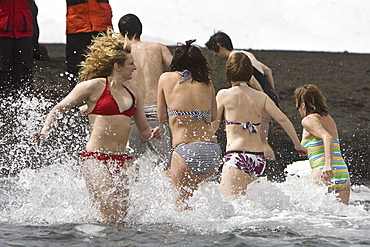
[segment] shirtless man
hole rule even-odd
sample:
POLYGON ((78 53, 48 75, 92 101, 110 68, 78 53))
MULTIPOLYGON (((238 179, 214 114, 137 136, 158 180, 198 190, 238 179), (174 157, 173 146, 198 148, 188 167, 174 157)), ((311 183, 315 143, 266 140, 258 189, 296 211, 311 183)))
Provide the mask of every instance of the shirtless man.
MULTIPOLYGON (((249 83, 255 90, 263 91, 274 101, 277 106, 279 106, 280 101, 279 97, 274 88, 274 82, 271 69, 256 59, 256 58, 252 53, 245 51, 234 50, 232 42, 229 36, 222 32, 218 32, 210 37, 209 41, 205 44, 208 49, 214 52, 214 55, 218 57, 223 60, 227 60, 232 53, 237 52, 242 52, 249 57, 253 66, 253 75, 252 79, 249 83)), ((271 147, 268 142, 268 132, 270 116, 268 114, 264 113, 262 121, 261 130, 261 138, 264 151, 266 158, 270 160, 275 160, 275 155, 271 147)))
MULTIPOLYGON (((150 125, 155 126, 161 125, 158 120, 156 111, 157 103, 157 91, 159 78, 163 71, 163 64, 168 68, 172 60, 172 55, 167 47, 159 43, 141 41, 140 37, 142 33, 142 24, 139 18, 133 14, 127 14, 120 18, 118 25, 121 34, 128 37, 132 43, 131 46, 131 50, 137 69, 134 73, 130 83, 131 83, 137 86, 143 96, 144 102, 144 109, 150 125)), ((163 138, 160 140, 151 140, 147 141, 140 138, 136 127, 133 124, 129 142, 129 147, 136 152, 135 156, 145 153, 148 149, 159 157, 163 161, 167 160, 167 155, 172 145, 171 142, 171 133, 169 127, 166 125, 162 125, 163 129, 163 138)))

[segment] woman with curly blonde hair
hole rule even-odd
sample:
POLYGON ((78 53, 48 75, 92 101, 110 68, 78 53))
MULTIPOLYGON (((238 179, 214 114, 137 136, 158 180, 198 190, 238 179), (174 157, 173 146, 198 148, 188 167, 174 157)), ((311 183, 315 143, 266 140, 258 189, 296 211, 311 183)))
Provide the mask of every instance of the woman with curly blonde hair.
POLYGON ((82 101, 86 102, 89 114, 90 136, 86 146, 86 152, 79 153, 82 157, 82 169, 88 190, 92 196, 94 202, 99 209, 103 220, 108 223, 113 223, 122 221, 126 215, 128 206, 127 198, 129 192, 127 188, 128 176, 128 165, 124 162, 133 158, 125 153, 126 146, 131 128, 132 116, 143 139, 151 138, 160 139, 162 134, 159 128, 151 128, 144 113, 142 98, 137 88, 126 82, 132 78, 132 74, 136 69, 130 48, 129 40, 109 29, 106 33, 102 33, 97 36, 89 47, 88 53, 80 71, 79 82, 73 90, 59 103, 54 107, 48 115, 41 131, 34 134, 35 140, 46 138, 46 134, 51 130, 57 115, 62 114, 82 101))

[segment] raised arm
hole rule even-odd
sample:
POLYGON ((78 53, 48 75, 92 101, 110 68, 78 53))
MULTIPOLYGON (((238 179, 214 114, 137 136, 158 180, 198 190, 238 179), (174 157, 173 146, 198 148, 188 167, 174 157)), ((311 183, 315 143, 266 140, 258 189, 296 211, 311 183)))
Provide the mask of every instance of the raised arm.
POLYGON ((56 105, 53 108, 49 113, 45 121, 42 129, 41 132, 37 132, 33 135, 34 139, 38 140, 39 139, 44 139, 48 133, 53 127, 53 123, 55 122, 56 118, 76 105, 80 102, 87 99, 88 96, 90 91, 89 84, 88 82, 82 82, 84 83, 77 84, 75 88, 60 102, 56 105))

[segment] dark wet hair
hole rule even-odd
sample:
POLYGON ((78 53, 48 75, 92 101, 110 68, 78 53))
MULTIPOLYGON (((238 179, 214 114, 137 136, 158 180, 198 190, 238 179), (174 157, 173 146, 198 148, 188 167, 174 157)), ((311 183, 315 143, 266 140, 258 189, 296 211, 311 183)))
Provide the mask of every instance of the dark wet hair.
POLYGON ((196 40, 189 40, 184 44, 178 44, 175 48, 174 55, 170 67, 170 71, 182 71, 187 70, 192 73, 193 81, 203 82, 207 85, 212 84, 210 77, 211 70, 207 59, 200 48, 191 44, 196 40))
POLYGON ((295 101, 296 99, 297 108, 297 110, 303 101, 305 103, 306 111, 306 115, 313 114, 311 113, 316 113, 322 116, 330 114, 329 113, 329 108, 326 103, 326 98, 318 88, 316 85, 310 84, 306 84, 304 85, 299 87, 295 89, 294 93, 295 101))
POLYGON ((232 42, 230 38, 226 33, 220 31, 211 36, 209 40, 205 45, 209 50, 216 52, 218 52, 220 49, 219 45, 230 51, 234 50, 232 42))
POLYGON ((135 39, 140 39, 140 37, 142 33, 142 24, 140 20, 136 15, 132 14, 127 14, 120 18, 120 19, 118 24, 120 32, 123 36, 126 36, 130 39, 137 38, 135 39))
POLYGON ((244 81, 249 82, 253 74, 253 67, 251 62, 248 56, 241 52, 233 52, 229 57, 226 63, 226 77, 227 81, 231 84, 231 81, 244 81))

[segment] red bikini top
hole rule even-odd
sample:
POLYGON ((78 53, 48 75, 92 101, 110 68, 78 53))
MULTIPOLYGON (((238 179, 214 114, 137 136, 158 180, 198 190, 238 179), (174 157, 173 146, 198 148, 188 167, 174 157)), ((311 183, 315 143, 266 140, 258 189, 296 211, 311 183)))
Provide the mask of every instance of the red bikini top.
POLYGON ((129 109, 122 112, 120 112, 119 107, 117 103, 110 92, 108 83, 108 79, 107 78, 105 88, 102 94, 96 104, 91 114, 104 115, 124 115, 130 117, 131 117, 135 114, 137 106, 136 101, 136 99, 132 92, 126 87, 123 84, 123 86, 130 94, 132 98, 132 104, 129 109))

